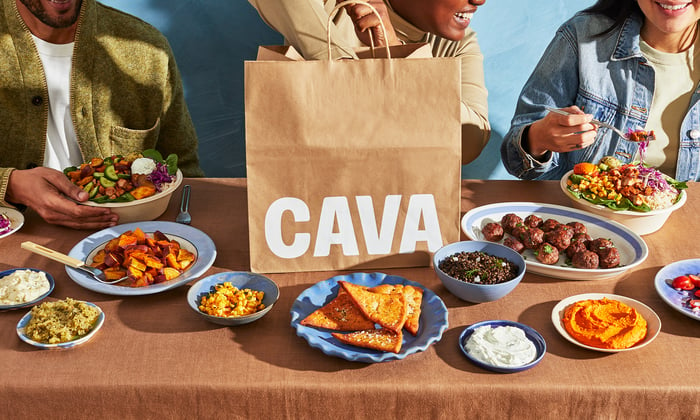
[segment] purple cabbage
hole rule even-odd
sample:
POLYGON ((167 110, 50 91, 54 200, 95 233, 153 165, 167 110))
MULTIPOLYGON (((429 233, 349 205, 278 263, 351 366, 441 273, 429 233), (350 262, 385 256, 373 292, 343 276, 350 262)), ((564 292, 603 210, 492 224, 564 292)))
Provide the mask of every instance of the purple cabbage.
POLYGON ((7 218, 4 214, 0 214, 0 234, 4 234, 9 232, 11 229, 11 224, 9 218, 7 218))
POLYGON ((156 169, 150 174, 146 177, 156 186, 157 191, 162 191, 162 185, 170 183, 174 180, 175 176, 171 176, 168 172, 167 165, 160 162, 156 162, 156 169))

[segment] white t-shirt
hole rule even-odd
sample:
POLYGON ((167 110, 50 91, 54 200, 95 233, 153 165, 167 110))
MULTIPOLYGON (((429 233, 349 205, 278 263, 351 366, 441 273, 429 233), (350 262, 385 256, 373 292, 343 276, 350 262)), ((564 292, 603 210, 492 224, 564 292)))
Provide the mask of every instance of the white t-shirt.
POLYGON ((38 51, 43 65, 49 92, 49 111, 47 131, 47 141, 43 166, 61 170, 69 166, 77 166, 83 161, 75 133, 70 111, 70 78, 74 43, 62 44, 52 44, 33 36, 38 51))

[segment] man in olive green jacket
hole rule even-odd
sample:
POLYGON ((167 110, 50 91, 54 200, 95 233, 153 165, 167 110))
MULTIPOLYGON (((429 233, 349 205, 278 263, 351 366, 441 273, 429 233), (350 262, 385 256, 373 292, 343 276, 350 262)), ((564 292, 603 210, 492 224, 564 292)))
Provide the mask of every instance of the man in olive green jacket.
POLYGON ((165 155, 175 153, 179 158, 179 166, 185 176, 202 176, 197 150, 197 138, 184 98, 181 79, 171 50, 165 37, 152 26, 134 17, 91 0, 65 0, 60 2, 41 0, 0 0, 0 62, 2 66, 0 79, 0 206, 21 205, 33 208, 48 222, 77 228, 94 229, 114 225, 118 218, 107 209, 78 205, 74 201, 87 201, 87 194, 69 182, 60 170, 64 162, 48 167, 47 135, 50 141, 51 130, 47 133, 48 121, 55 117, 50 100, 55 93, 49 81, 56 68, 43 63, 39 45, 68 46, 67 71, 70 75, 69 88, 66 76, 66 117, 58 122, 70 133, 63 142, 66 149, 77 151, 69 158, 73 164, 94 158, 155 148, 165 155))

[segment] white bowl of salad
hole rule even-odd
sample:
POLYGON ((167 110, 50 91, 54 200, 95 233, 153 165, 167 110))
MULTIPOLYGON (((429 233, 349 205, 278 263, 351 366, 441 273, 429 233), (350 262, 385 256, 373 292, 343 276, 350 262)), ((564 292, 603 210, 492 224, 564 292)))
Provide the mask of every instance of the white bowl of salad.
POLYGON ((90 194, 90 199, 82 204, 92 206, 109 208, 119 216, 119 224, 154 220, 164 213, 167 208, 172 195, 182 182, 183 176, 177 165, 177 156, 173 154, 164 159, 158 151, 151 149, 142 152, 125 155, 115 155, 104 158, 93 158, 77 167, 69 167, 63 171, 72 182, 82 188, 90 194))
POLYGON ((585 162, 577 164, 572 171, 567 172, 560 181, 561 190, 571 199, 575 207, 600 215, 621 223, 640 235, 650 234, 660 229, 672 213, 684 205, 687 199, 686 184, 675 180, 655 169, 639 163, 624 164, 614 157, 606 157, 596 164, 585 162))

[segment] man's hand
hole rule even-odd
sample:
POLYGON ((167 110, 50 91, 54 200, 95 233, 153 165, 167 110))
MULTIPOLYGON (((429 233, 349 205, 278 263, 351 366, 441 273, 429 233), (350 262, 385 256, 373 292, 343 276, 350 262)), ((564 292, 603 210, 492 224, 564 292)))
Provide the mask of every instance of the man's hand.
MULTIPOLYGON (((384 25, 388 39, 386 39, 380 25, 380 19, 369 7, 364 4, 355 4, 344 6, 348 15, 354 23, 356 32, 359 39, 367 46, 371 46, 370 33, 374 42, 374 46, 397 45, 401 44, 391 23, 385 3, 381 0, 366 0, 369 4, 375 8, 381 17, 381 21, 384 25)), ((339 4, 342 0, 337 1, 339 4)))
POLYGON ((118 220, 118 216, 105 208, 80 205, 73 201, 83 202, 88 200, 89 195, 79 187, 75 185, 61 172, 53 169, 41 167, 25 170, 15 170, 10 174, 6 197, 6 201, 17 204, 22 204, 35 210, 43 219, 49 223, 80 229, 98 229, 115 225, 118 220))
POLYGON ((590 123, 592 115, 586 114, 575 105, 562 109, 572 114, 567 116, 550 112, 542 119, 533 123, 530 127, 527 138, 528 152, 535 158, 542 156, 548 151, 563 153, 587 147, 595 141, 598 126, 590 123))

